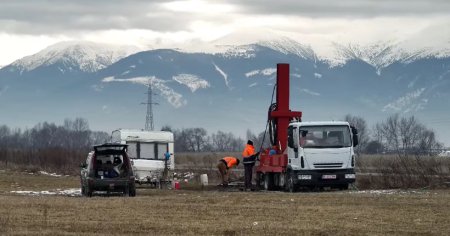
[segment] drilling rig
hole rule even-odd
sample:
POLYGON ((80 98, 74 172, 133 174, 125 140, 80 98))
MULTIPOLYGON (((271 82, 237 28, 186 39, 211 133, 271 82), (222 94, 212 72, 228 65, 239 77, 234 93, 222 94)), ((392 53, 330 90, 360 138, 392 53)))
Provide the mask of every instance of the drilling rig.
POLYGON ((341 189, 347 189, 349 185, 355 181, 355 157, 353 147, 358 144, 357 130, 347 122, 343 121, 302 122, 302 111, 291 111, 289 107, 289 94, 290 90, 289 71, 289 64, 277 64, 276 101, 270 105, 268 113, 268 126, 270 142, 275 153, 267 151, 260 154, 259 164, 256 168, 258 187, 262 186, 266 190, 283 189, 293 192, 299 187, 315 188, 324 186, 337 187, 341 189))

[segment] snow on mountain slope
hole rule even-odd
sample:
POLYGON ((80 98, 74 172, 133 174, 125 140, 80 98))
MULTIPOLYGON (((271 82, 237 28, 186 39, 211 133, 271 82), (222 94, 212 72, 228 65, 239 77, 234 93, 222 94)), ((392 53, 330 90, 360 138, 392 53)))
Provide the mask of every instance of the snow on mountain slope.
POLYGON ((205 80, 195 75, 189 74, 179 74, 174 76, 173 75, 172 79, 179 83, 184 85, 188 87, 193 93, 198 89, 202 88, 206 88, 210 87, 210 84, 205 80))
POLYGON ((381 42, 368 45, 350 44, 346 45, 334 44, 336 52, 335 56, 331 58, 324 58, 332 67, 342 65, 351 60, 361 60, 372 66, 376 69, 378 75, 380 75, 383 68, 385 68, 394 63, 399 62, 407 64, 419 59, 432 57, 441 58, 450 56, 450 49, 424 48, 417 48, 413 50, 405 49, 402 43, 381 42))
POLYGON ((167 99, 167 100, 173 107, 178 108, 187 104, 187 102, 180 93, 175 92, 173 89, 165 84, 169 82, 154 76, 136 77, 125 79, 118 79, 112 76, 110 77, 102 78, 102 82, 106 83, 117 82, 129 82, 138 84, 142 84, 148 86, 149 83, 151 83, 153 87, 152 88, 159 90, 160 94, 164 96, 161 96, 167 99))
POLYGON ((236 58, 255 58, 256 56, 256 50, 255 45, 242 45, 238 46, 230 46, 225 52, 221 53, 225 58, 231 58, 229 59, 236 58))
POLYGON ((382 110, 383 112, 388 111, 401 112, 406 113, 410 111, 414 111, 416 112, 423 109, 428 102, 428 99, 424 98, 421 98, 421 96, 425 90, 427 88, 420 88, 416 90, 411 92, 410 92, 403 96, 388 104, 384 106, 382 110))
POLYGON ((213 63, 214 66, 217 72, 219 72, 219 74, 221 74, 224 79, 225 83, 225 85, 229 88, 230 88, 229 84, 228 75, 219 67, 215 64, 213 63))
POLYGON ((314 62, 317 61, 317 57, 313 49, 309 46, 304 45, 298 42, 287 37, 280 37, 280 38, 273 40, 267 40, 258 42, 259 45, 270 48, 276 51, 280 52, 284 54, 293 54, 305 59, 313 60, 314 62))
POLYGON ((270 76, 276 73, 276 68, 264 68, 266 69, 259 70, 255 70, 245 73, 245 75, 247 78, 259 75, 262 76, 270 76))
POLYGON ((352 59, 361 60, 371 65, 376 68, 378 74, 380 74, 382 69, 397 61, 402 61, 402 58, 406 58, 410 56, 402 50, 398 48, 398 45, 387 43, 381 43, 377 44, 369 45, 364 46, 356 44, 343 45, 335 44, 336 51, 336 55, 334 59, 329 60, 330 64, 333 66, 345 64, 345 62, 352 59))
POLYGON ((57 63, 62 63, 66 66, 60 69, 63 74, 66 69, 71 70, 79 70, 85 72, 94 72, 104 68, 125 57, 139 51, 137 47, 127 46, 115 46, 103 44, 99 44, 90 42, 83 42, 72 41, 68 42, 63 42, 52 45, 33 55, 17 60, 10 65, 17 68, 21 72, 33 70, 41 66, 51 65, 57 63))

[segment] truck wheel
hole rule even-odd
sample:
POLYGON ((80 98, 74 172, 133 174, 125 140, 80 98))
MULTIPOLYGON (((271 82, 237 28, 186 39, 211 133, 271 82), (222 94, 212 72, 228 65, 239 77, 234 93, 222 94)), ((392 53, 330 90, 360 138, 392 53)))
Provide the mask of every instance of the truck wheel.
POLYGON ((262 188, 261 186, 263 182, 262 179, 263 181, 263 174, 261 173, 257 173, 256 176, 256 180, 255 178, 256 184, 256 190, 261 190, 262 188))
POLYGON ((287 191, 292 193, 296 191, 295 185, 294 182, 294 175, 289 172, 288 172, 287 176, 286 189, 287 191))
POLYGON ((273 177, 272 173, 268 173, 264 174, 264 189, 267 190, 272 190, 273 188, 273 177))

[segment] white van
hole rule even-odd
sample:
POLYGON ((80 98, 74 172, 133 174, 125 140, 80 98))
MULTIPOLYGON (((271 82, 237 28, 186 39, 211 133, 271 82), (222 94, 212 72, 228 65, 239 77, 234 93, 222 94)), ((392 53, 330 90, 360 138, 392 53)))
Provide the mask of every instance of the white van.
POLYGON ((171 155, 167 163, 168 170, 173 170, 175 166, 174 143, 174 138, 173 133, 165 131, 148 131, 133 129, 119 129, 112 132, 112 136, 111 139, 113 143, 127 144, 128 146, 127 152, 132 161, 133 168, 137 183, 147 183, 160 184, 162 179, 165 168, 165 155, 168 151, 171 155))

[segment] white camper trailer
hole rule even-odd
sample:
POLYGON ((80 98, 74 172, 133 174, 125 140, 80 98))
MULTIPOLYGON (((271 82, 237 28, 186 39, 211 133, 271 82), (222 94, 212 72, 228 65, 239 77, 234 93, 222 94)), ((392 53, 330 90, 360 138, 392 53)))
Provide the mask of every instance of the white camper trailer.
POLYGON ((165 131, 150 131, 127 129, 120 129, 112 132, 111 140, 115 143, 127 144, 128 148, 127 152, 132 161, 134 171, 136 178, 136 182, 141 183, 150 183, 161 186, 161 181, 168 181, 167 179, 163 180, 163 177, 166 165, 167 165, 168 170, 173 170, 175 161, 174 148, 174 142, 173 133, 165 131), (167 162, 165 162, 165 154, 168 152, 172 154, 167 162))

